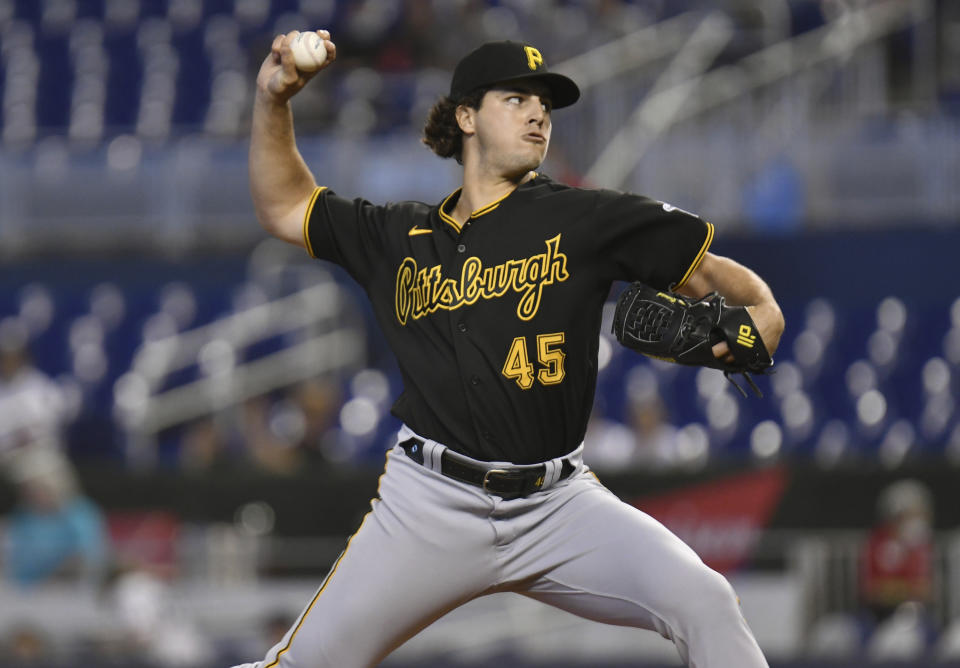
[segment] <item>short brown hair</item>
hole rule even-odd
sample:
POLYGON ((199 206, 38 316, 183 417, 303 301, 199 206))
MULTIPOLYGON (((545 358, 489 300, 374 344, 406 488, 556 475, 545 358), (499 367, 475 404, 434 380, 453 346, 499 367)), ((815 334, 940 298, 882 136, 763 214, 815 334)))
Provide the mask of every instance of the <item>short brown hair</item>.
POLYGON ((423 129, 422 142, 430 148, 437 155, 444 158, 454 157, 458 163, 462 164, 462 142, 463 134, 456 120, 456 110, 461 104, 479 110, 483 98, 490 88, 482 87, 465 95, 458 101, 446 96, 439 99, 432 108, 423 129))

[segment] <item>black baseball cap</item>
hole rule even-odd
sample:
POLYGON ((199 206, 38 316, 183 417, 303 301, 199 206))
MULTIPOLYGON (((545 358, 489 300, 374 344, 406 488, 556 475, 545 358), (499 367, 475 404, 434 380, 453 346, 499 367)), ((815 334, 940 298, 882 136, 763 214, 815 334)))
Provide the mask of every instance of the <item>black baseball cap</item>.
POLYGON ((528 44, 510 41, 498 41, 484 44, 464 57, 457 65, 451 82, 450 97, 456 101, 477 88, 507 83, 523 79, 535 79, 544 83, 550 89, 552 108, 560 108, 572 105, 580 98, 580 90, 573 80, 561 74, 549 72, 546 64, 539 50, 528 44))

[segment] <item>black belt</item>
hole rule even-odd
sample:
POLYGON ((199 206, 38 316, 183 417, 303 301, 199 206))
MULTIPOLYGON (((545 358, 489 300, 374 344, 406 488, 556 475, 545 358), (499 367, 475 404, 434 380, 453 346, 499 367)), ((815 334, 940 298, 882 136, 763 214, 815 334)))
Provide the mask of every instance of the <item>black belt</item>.
MULTIPOLYGON (((506 500, 524 497, 542 489, 545 481, 546 465, 521 468, 484 468, 456 458, 449 450, 444 450, 441 459, 441 473, 450 478, 479 487, 490 494, 499 496, 506 500)), ((419 464, 424 465, 423 441, 417 438, 410 438, 399 444, 408 456, 419 464)), ((563 459, 558 481, 567 478, 574 472, 575 468, 568 460, 563 459)))

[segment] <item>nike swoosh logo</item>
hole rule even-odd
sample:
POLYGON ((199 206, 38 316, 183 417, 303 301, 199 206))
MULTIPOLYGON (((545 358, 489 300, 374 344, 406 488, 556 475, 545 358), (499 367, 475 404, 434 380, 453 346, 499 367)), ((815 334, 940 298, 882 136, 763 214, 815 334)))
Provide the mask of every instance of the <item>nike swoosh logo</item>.
POLYGON ((408 235, 413 236, 425 234, 430 234, 434 231, 431 229, 423 229, 415 226, 409 230, 408 235))

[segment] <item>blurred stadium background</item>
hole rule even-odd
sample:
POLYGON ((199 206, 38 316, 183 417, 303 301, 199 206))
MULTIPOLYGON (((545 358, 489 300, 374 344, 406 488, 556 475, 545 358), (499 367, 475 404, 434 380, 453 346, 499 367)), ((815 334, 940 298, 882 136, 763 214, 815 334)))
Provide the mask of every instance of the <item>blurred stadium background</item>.
MULTIPOLYGON (((350 197, 437 201, 458 185, 458 170, 419 145, 419 127, 460 55, 486 39, 517 38, 533 43, 585 90, 582 103, 558 113, 546 172, 559 179, 641 192, 703 215, 718 225, 714 251, 740 259, 768 279, 784 306, 788 327, 762 399, 741 399, 719 373, 656 364, 623 351, 603 334, 596 406, 588 437, 588 460, 613 490, 666 523, 735 583, 747 618, 774 666, 946 665, 960 661, 960 411, 960 280, 960 2, 937 0, 0 0, 0 498, 3 580, 0 586, 0 664, 14 666, 223 666, 260 657, 303 606, 368 506, 397 422, 388 413, 400 379, 359 290, 343 273, 265 237, 255 222, 246 184, 246 142, 255 74, 275 33, 328 27, 339 47, 339 61, 293 100, 301 151, 321 182, 350 197)), ((657 636, 589 623, 503 594, 456 610, 397 652, 390 666, 680 666, 672 645, 657 636)))

